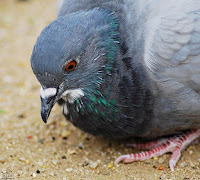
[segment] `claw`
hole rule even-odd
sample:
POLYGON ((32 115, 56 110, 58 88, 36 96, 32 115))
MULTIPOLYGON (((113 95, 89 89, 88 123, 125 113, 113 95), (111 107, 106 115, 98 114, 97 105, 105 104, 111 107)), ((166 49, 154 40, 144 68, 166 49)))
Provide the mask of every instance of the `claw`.
POLYGON ((130 160, 129 155, 123 155, 121 156, 120 156, 115 160, 115 164, 117 164, 122 161, 125 163, 128 163, 127 159, 128 160, 130 160))
POLYGON ((147 159, 149 159, 156 156, 160 156, 168 152, 172 152, 172 154, 171 158, 169 162, 170 170, 174 172, 174 168, 179 159, 181 155, 181 151, 182 151, 189 145, 193 142, 197 140, 200 136, 200 130, 194 130, 192 131, 187 133, 180 136, 176 136, 172 138, 167 139, 163 139, 156 141, 140 144, 134 144, 135 147, 143 148, 148 149, 148 148, 153 146, 155 148, 151 150, 135 154, 124 155, 120 156, 116 159, 115 163, 118 163, 122 161, 125 163, 130 163, 134 161, 143 161, 147 159))
POLYGON ((169 162, 169 166, 171 171, 174 171, 174 166, 175 168, 176 162, 174 160, 170 160, 169 162))

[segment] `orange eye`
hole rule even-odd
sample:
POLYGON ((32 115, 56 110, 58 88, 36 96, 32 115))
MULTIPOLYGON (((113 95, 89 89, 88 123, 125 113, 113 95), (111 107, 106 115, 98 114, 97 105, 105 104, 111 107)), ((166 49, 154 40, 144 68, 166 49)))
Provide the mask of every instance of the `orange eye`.
POLYGON ((77 64, 75 60, 72 60, 65 68, 66 71, 72 71, 76 68, 76 64, 77 64))

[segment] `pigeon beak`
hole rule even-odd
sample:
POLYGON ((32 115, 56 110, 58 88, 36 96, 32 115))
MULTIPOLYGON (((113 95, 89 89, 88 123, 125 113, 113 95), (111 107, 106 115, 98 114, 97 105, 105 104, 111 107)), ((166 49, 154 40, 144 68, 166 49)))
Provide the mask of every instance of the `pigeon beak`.
POLYGON ((46 123, 50 114, 51 111, 55 103, 54 104, 55 98, 56 97, 50 97, 46 99, 41 98, 41 116, 44 122, 46 123))
POLYGON ((46 123, 50 114, 51 111, 53 107, 56 102, 55 103, 56 95, 57 92, 56 88, 50 88, 43 90, 41 87, 40 91, 41 103, 41 116, 44 122, 46 123))

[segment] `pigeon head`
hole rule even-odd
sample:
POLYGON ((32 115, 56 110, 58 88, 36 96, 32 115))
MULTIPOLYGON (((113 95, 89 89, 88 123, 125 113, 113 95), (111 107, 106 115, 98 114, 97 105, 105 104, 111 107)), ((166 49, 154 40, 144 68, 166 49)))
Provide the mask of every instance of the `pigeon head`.
POLYGON ((56 19, 45 28, 44 29, 39 36, 33 50, 31 60, 31 64, 33 71, 41 85, 40 95, 41 97, 41 115, 44 122, 46 122, 48 118, 52 108, 57 101, 62 98, 71 103, 82 96, 84 96, 84 89, 89 87, 98 88, 99 84, 102 83, 102 75, 103 71, 108 71, 112 63, 114 57, 117 53, 118 49, 117 47, 119 42, 118 25, 117 20, 114 15, 106 10, 97 8, 89 11, 82 11, 65 15, 56 19))

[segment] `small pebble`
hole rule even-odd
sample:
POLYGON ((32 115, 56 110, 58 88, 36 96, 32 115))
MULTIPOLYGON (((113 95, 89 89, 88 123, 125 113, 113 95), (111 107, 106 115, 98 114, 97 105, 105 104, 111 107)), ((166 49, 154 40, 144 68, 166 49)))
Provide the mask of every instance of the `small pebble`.
POLYGON ((32 175, 34 179, 37 175, 35 174, 37 173, 34 173, 32 175))
POLYGON ((108 166, 108 168, 112 168, 113 166, 113 164, 109 163, 108 166))
POLYGON ((82 165, 84 167, 90 164, 88 163, 90 162, 85 161, 82 165))
POLYGON ((107 172, 102 172, 103 175, 111 175, 107 172))
POLYGON ((22 119, 26 117, 25 116, 24 114, 20 114, 19 113, 18 118, 22 119))
POLYGON ((158 163, 160 164, 162 164, 166 161, 162 158, 159 158, 158 163))
POLYGON ((38 142, 42 144, 44 144, 44 141, 41 139, 39 139, 38 142))
POLYGON ((82 149, 84 148, 83 142, 80 142, 78 146, 81 150, 82 149))
POLYGON ((186 167, 186 163, 184 162, 179 165, 184 168, 186 167))
POLYGON ((165 168, 163 166, 159 166, 158 169, 159 170, 163 170, 165 168))
POLYGON ((190 163, 191 168, 192 167, 195 167, 195 164, 194 163, 190 163))
POLYGON ((39 174, 40 172, 40 170, 37 170, 36 173, 39 174))
POLYGON ((52 163, 55 165, 57 165, 58 160, 52 160, 52 163))
POLYGON ((189 152, 190 155, 194 153, 193 152, 191 149, 189 152))
POLYGON ((62 156, 62 159, 66 159, 66 156, 62 156))
POLYGON ((61 122, 60 125, 64 127, 67 125, 66 122, 61 122))
POLYGON ((87 156, 90 154, 87 150, 85 153, 86 157, 87 156))
POLYGON ((158 157, 154 156, 156 157, 153 157, 154 160, 158 160, 158 157))
POLYGON ((50 175, 53 176, 55 175, 54 172, 50 172, 50 175))
POLYGON ((43 162, 41 161, 39 161, 38 164, 39 166, 43 166, 43 162))
POLYGON ((90 166, 91 169, 96 169, 99 163, 97 162, 91 162, 89 166, 90 166))
POLYGON ((19 160, 20 161, 24 161, 27 160, 23 157, 20 157, 19 160))
POLYGON ((32 139, 32 135, 28 135, 28 139, 32 139))
POLYGON ((29 160, 25 160, 26 165, 27 164, 30 164, 30 161, 29 160))
POLYGON ((89 141, 90 139, 90 137, 88 136, 84 138, 86 139, 85 140, 89 141))
POLYGON ((54 141, 57 139, 53 136, 51 137, 53 142, 54 141))
POLYGON ((68 149, 67 154, 72 155, 72 154, 76 154, 76 151, 73 149, 68 149))
POLYGON ((6 162, 6 158, 2 156, 0 156, 0 161, 1 163, 5 163, 6 162))
POLYGON ((22 173, 23 175, 23 171, 21 170, 17 170, 18 174, 19 177, 22 173))
POLYGON ((66 171, 68 172, 70 172, 74 169, 72 168, 67 168, 66 171))
POLYGON ((49 127, 50 129, 54 129, 55 127, 52 123, 49 127))
POLYGON ((153 165, 153 168, 157 169, 157 166, 153 165))
POLYGON ((68 131, 64 130, 63 132, 62 130, 61 136, 64 137, 68 138, 70 134, 70 131, 68 131))

